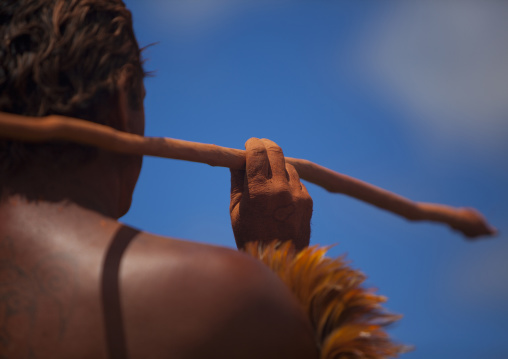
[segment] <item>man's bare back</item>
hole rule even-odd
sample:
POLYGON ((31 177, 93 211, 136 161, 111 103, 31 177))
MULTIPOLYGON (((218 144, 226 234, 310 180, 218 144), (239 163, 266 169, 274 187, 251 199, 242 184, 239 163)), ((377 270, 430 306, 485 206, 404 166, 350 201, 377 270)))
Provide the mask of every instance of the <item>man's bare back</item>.
POLYGON ((3 358, 108 358, 109 347, 121 345, 123 329, 130 358, 311 358, 317 355, 311 329, 299 305, 280 280, 259 262, 241 253, 228 249, 161 237, 129 229, 116 221, 71 203, 30 203, 18 197, 12 197, 0 206, 0 309, 0 346, 3 358), (119 294, 123 324, 103 309, 115 311, 113 298, 103 299, 104 280, 111 291, 117 270, 119 274, 119 294), (121 258, 119 269, 113 266, 121 258), (112 337, 107 330, 114 330, 112 337))

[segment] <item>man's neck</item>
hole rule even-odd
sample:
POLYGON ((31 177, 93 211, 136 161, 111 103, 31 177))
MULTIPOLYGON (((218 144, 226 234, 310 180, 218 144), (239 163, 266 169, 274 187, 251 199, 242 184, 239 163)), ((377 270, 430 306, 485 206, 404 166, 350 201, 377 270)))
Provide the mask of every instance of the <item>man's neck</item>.
POLYGON ((107 217, 118 218, 127 210, 122 207, 127 200, 130 204, 130 199, 123 198, 131 194, 122 193, 122 186, 119 175, 112 170, 108 170, 101 166, 100 161, 92 164, 88 164, 71 171, 52 172, 42 166, 35 165, 8 181, 4 186, 0 200, 0 206, 9 206, 10 203, 22 201, 28 203, 38 203, 43 202, 49 204, 73 203, 79 206, 99 213, 107 217))

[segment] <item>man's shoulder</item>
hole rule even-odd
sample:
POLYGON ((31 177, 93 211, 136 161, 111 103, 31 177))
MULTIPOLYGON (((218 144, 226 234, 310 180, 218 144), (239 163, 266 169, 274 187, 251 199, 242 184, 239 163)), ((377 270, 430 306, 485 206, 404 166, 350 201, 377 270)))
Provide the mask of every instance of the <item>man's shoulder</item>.
POLYGON ((160 276, 167 280, 172 279, 174 275, 188 277, 189 280, 196 279, 201 276, 212 277, 217 280, 221 279, 234 280, 244 275, 262 275, 260 272, 271 273, 261 262, 249 255, 231 248, 156 235, 144 232, 139 232, 126 253, 126 261, 134 266, 124 268, 128 270, 136 270, 140 269, 137 265, 149 260, 151 266, 144 266, 143 270, 157 270, 160 276), (231 271, 234 267, 237 271, 231 271))
POLYGON ((126 311, 128 319, 134 327, 152 317, 152 330, 163 334, 159 340, 164 340, 173 347, 194 348, 196 357, 241 357, 245 358, 254 357, 312 357, 315 350, 310 326, 299 304, 282 281, 257 259, 232 249, 141 234, 138 243, 133 243, 131 262, 140 272, 136 273, 134 268, 125 267, 128 274, 125 278, 137 276, 135 281, 126 280, 126 311), (144 269, 139 265, 144 261, 144 269))
POLYGON ((177 239, 159 236, 140 232, 126 254, 125 262, 122 266, 122 272, 126 281, 132 281, 133 285, 146 286, 148 290, 153 290, 160 296, 169 295, 174 297, 174 289, 184 286, 187 293, 197 294, 207 294, 206 299, 211 300, 216 296, 220 297, 223 301, 228 301, 237 296, 269 295, 280 292, 284 294, 290 294, 280 279, 267 267, 260 261, 245 253, 230 248, 177 239))

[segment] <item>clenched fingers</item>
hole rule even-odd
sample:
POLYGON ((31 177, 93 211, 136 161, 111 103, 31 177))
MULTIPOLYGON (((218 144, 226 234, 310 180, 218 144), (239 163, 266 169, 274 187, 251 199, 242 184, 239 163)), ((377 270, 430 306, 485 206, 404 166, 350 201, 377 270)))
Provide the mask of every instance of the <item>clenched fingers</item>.
POLYGON ((271 172, 272 178, 275 180, 279 180, 281 181, 288 180, 288 175, 286 171, 285 158, 282 149, 274 142, 268 139, 261 139, 261 140, 265 146, 271 172))
POLYGON ((246 153, 246 171, 247 179, 249 183, 254 182, 264 182, 268 178, 270 170, 268 156, 265 145, 260 139, 256 138, 251 138, 245 143, 246 153))

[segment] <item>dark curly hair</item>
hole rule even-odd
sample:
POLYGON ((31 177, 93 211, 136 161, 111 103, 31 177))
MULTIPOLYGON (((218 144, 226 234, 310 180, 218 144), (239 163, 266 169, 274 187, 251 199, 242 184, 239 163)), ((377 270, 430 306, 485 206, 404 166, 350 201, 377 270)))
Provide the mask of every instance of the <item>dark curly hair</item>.
MULTIPOLYGON (((115 98, 117 91, 117 82, 121 71, 129 71, 131 88, 129 94, 130 107, 140 109, 143 99, 143 79, 145 75, 142 65, 141 52, 133 31, 131 14, 121 0, 0 0, 0 111, 32 116, 55 114, 76 117, 110 126, 108 115, 105 111, 115 98)), ((26 165, 34 156, 41 160, 39 154, 43 152, 46 159, 58 161, 57 157, 65 157, 64 152, 94 152, 90 147, 86 150, 81 146, 58 143, 43 145, 23 144, 8 140, 0 140, 0 173, 6 174, 26 165)))

